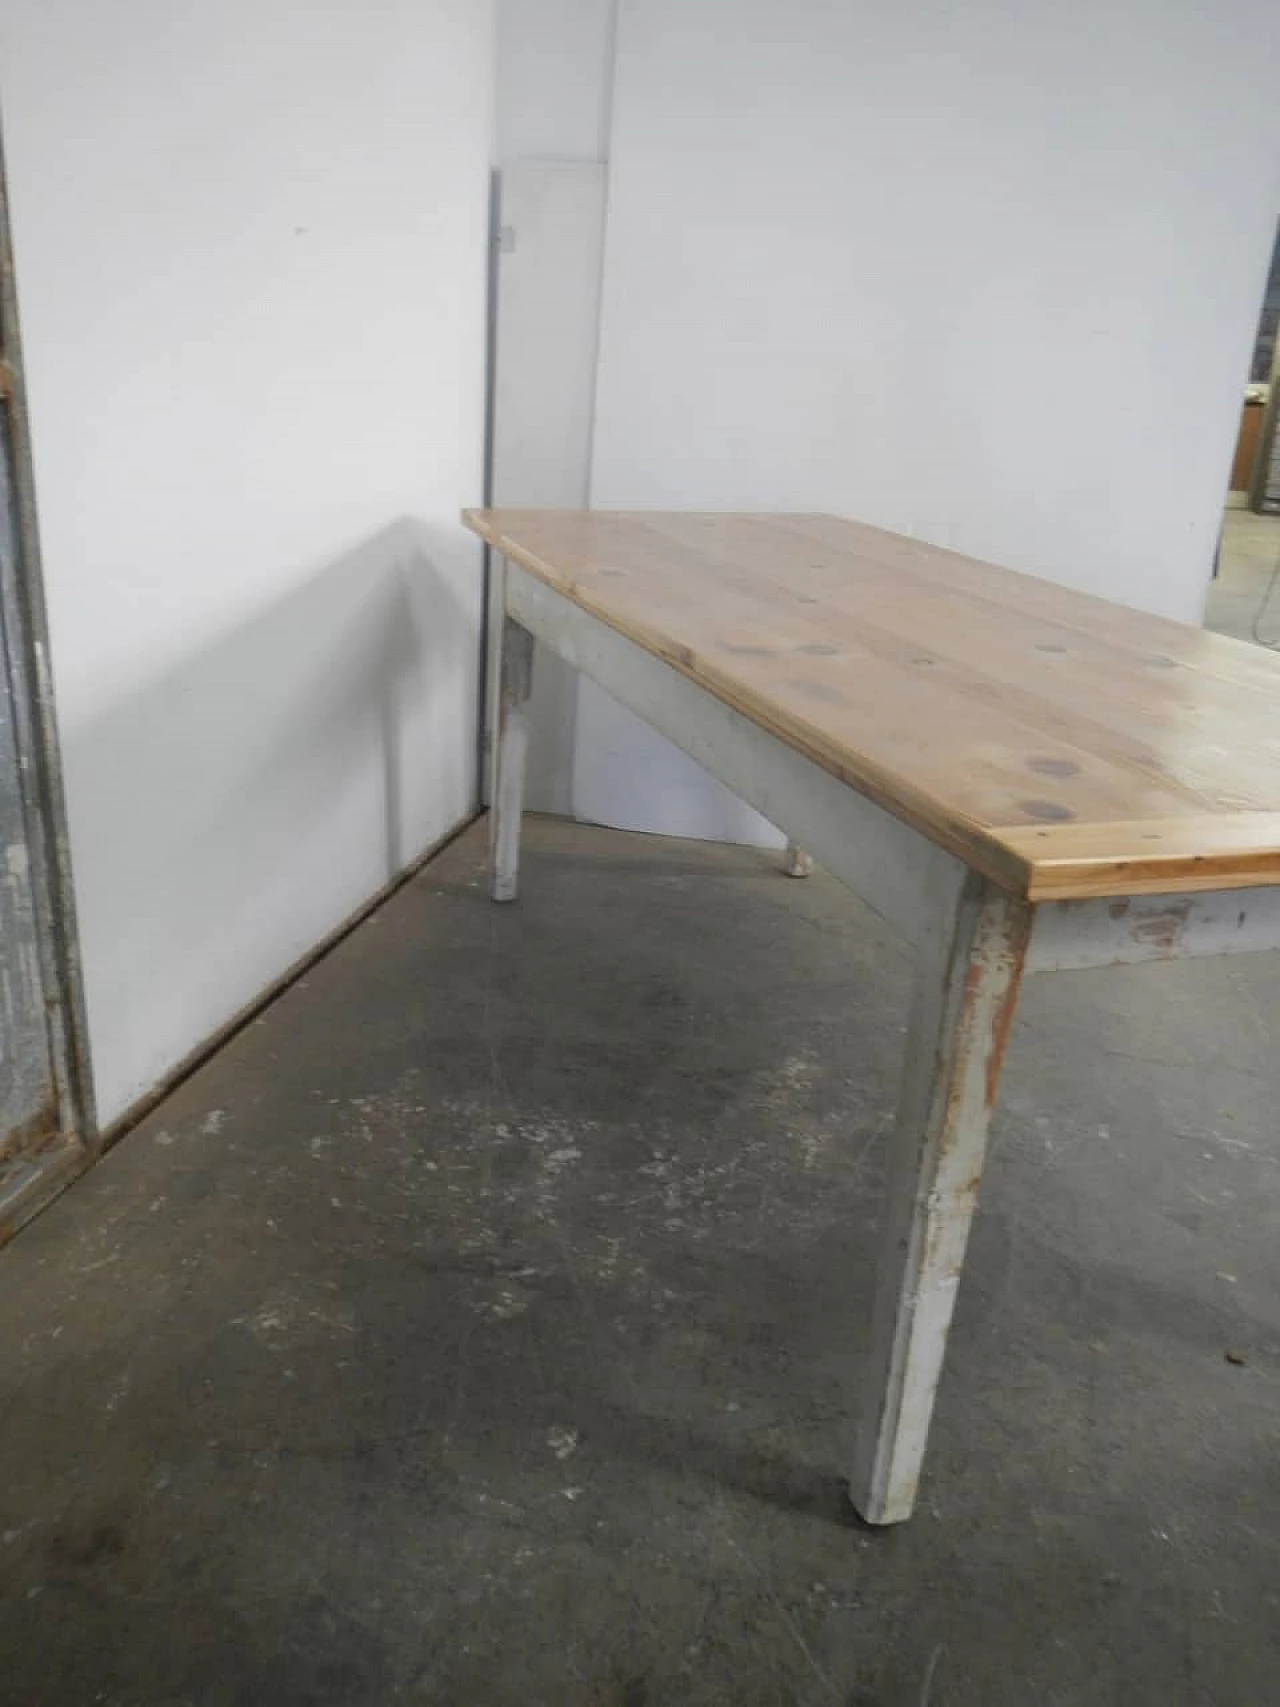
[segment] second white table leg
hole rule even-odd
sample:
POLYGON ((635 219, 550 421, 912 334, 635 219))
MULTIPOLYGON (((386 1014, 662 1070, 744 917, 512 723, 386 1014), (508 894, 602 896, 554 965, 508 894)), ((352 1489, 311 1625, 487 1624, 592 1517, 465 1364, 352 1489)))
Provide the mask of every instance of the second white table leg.
POLYGON ((521 823, 528 737, 528 704, 532 680, 533 635, 509 617, 504 616, 497 700, 497 753, 494 795, 490 816, 490 894, 494 901, 513 901, 516 897, 521 823))

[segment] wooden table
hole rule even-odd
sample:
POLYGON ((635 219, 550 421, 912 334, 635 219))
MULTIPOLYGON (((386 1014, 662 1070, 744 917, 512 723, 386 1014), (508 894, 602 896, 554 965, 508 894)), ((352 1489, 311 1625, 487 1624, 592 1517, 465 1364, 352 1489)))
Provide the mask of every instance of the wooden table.
POLYGON ((1272 653, 829 516, 489 511, 464 516, 501 558, 503 624, 492 845, 492 897, 515 898, 530 673, 535 639, 603 686, 771 820, 915 944, 917 968, 877 1282, 870 1367, 862 1382, 850 1494, 870 1523, 901 1522, 912 1509, 1005 1051, 1022 974, 1280 946, 1280 659, 1272 653))

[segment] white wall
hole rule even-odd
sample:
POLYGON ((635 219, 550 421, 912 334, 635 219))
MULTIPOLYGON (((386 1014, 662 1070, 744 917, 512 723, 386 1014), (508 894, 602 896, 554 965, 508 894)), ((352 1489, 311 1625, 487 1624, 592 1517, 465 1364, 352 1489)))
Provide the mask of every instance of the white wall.
MULTIPOLYGON (((1280 8, 1265 0, 1215 8, 1193 0, 1083 0, 1068 7, 1049 0, 925 0, 908 8, 880 0, 625 0, 619 26, 592 499, 597 506, 816 508, 840 512, 1178 618, 1200 620, 1280 193, 1280 113, 1272 76, 1280 49, 1280 8)), ((665 751, 583 695, 577 745, 581 810, 630 764, 645 778, 639 817, 697 833, 757 834, 665 751)))
POLYGON ((0 75, 47 590, 99 1115, 109 1121, 474 805, 479 553, 455 515, 480 495, 485 251, 493 54, 490 7, 481 0, 232 0, 207 8, 162 0, 0 0, 0 75))

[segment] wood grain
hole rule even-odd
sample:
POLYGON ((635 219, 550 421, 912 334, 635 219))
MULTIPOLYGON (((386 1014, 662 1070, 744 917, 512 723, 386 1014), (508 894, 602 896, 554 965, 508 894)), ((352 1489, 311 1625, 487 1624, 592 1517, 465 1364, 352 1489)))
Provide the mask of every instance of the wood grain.
POLYGON ((504 510, 464 514, 469 526, 524 569, 1008 888, 1033 900, 1238 887, 1280 883, 1280 657, 1254 647, 835 517, 799 515, 716 515, 504 510))

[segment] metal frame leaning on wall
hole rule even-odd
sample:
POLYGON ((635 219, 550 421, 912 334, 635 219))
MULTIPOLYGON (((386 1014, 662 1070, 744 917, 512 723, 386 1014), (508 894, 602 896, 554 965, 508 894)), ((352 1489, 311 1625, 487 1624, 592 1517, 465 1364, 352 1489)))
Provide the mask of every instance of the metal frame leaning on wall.
POLYGON ((99 1148, 78 944, 69 844, 43 588, 3 151, 0 143, 0 500, 5 512, 0 521, 0 626, 20 759, 23 817, 27 836, 38 954, 46 1004, 50 1054, 57 1118, 43 1142, 27 1151, 0 1193, 0 1241, 4 1241, 95 1159, 99 1148))

